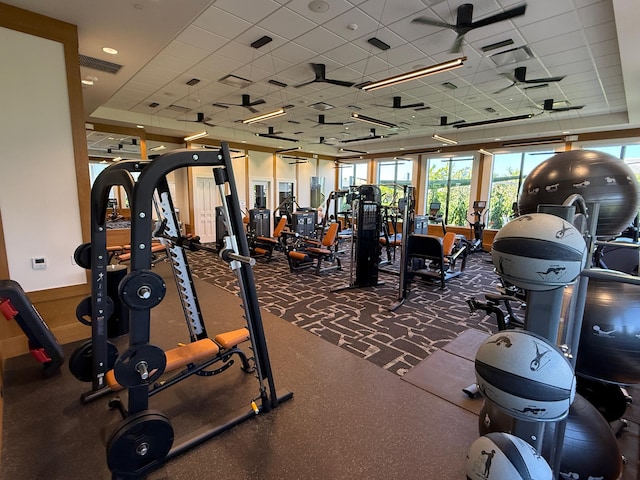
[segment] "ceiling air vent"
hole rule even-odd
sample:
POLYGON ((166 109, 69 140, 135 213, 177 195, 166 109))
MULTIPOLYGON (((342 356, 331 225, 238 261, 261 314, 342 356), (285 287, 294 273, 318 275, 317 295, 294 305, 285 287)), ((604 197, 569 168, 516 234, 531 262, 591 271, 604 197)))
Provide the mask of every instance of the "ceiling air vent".
POLYGON ((117 64, 110 62, 87 56, 80 54, 79 57, 80 62, 80 66, 108 73, 115 74, 122 68, 122 65, 117 64))
POLYGON ((502 52, 491 55, 488 58, 494 62, 496 66, 500 66, 522 62, 534 57, 531 51, 528 46, 522 46, 520 47, 513 48, 502 52))

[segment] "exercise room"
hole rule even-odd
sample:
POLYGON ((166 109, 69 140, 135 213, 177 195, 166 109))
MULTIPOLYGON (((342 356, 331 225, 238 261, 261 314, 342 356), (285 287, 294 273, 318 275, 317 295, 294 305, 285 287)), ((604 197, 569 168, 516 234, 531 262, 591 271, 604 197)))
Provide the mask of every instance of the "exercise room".
POLYGON ((640 7, 629 0, 273 0, 145 0, 130 4, 72 0, 63 4, 16 0, 0 3, 1 63, 1 97, 0 258, 0 479, 309 479, 633 480, 639 478, 640 289, 640 119, 634 49, 640 39, 635 23, 640 7))

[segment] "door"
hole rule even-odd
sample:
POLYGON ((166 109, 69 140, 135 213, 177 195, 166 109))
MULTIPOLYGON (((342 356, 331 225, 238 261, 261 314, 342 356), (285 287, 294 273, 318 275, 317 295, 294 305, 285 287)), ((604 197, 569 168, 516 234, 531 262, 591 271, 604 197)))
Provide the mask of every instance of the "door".
POLYGON ((196 186, 194 207, 195 221, 196 225, 194 234, 200 236, 200 241, 203 243, 215 242, 215 210, 217 194, 216 195, 217 188, 213 178, 205 177, 196 177, 196 186))

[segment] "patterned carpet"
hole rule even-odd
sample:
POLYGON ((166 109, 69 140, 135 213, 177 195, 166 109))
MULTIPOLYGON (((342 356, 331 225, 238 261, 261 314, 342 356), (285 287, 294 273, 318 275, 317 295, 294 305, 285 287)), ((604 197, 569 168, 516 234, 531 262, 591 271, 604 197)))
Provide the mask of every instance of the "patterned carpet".
MULTIPOLYGON (((412 282, 409 297, 402 306, 392 313, 388 308, 398 299, 398 276, 380 271, 379 281, 385 284, 374 287, 343 290, 333 294, 331 290, 349 285, 349 253, 341 255, 343 271, 333 271, 320 276, 314 275, 312 270, 290 273, 287 261, 282 253, 276 251, 269 262, 259 260, 253 269, 261 308, 292 323, 377 365, 401 376, 414 366, 469 328, 475 328, 491 333, 495 330, 495 320, 480 313, 471 314, 465 300, 473 296, 482 299, 485 292, 494 292, 498 281, 487 254, 477 253, 468 257, 466 268, 461 275, 448 281, 446 289, 440 289, 438 285, 417 278, 412 282)), ((193 276, 232 292, 238 292, 235 277, 228 265, 210 252, 189 252, 189 262, 193 276)))

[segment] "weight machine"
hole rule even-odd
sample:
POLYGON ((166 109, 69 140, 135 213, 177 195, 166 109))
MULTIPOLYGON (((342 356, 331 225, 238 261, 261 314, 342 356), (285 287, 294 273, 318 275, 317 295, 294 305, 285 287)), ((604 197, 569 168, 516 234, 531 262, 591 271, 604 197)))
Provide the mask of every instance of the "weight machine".
POLYGON ((334 292, 352 288, 358 288, 382 285, 385 283, 378 281, 381 247, 379 239, 381 228, 381 206, 380 201, 381 197, 379 187, 372 185, 357 186, 357 194, 352 194, 353 206, 353 211, 356 212, 352 229, 351 254, 350 272, 349 276, 350 280, 349 285, 332 290, 334 292))
POLYGON ((92 243, 80 245, 75 254, 92 273, 92 295, 89 304, 92 332, 90 347, 92 391, 82 397, 82 401, 89 401, 117 389, 127 389, 127 406, 117 400, 110 402, 110 406, 118 408, 123 418, 107 441, 107 462, 114 479, 130 480, 143 477, 170 459, 260 413, 268 412, 294 395, 288 391, 281 395, 276 393, 262 322, 248 248, 228 146, 224 141, 220 150, 177 150, 156 158, 153 162, 120 162, 101 173, 92 190, 92 243), (195 241, 181 236, 165 176, 175 169, 197 165, 213 167, 214 178, 220 192, 225 220, 229 233, 219 254, 236 274, 247 327, 209 338, 204 327, 187 260, 185 249, 205 248, 195 241), (234 353, 240 356, 244 369, 253 371, 259 383, 256 396, 240 411, 220 423, 204 426, 178 445, 173 445, 173 428, 169 419, 160 412, 149 409, 149 396, 194 374, 208 376, 217 374, 229 367, 234 353), (130 271, 119 283, 118 295, 128 308, 130 315, 129 348, 118 357, 109 349, 105 334, 105 326, 109 305, 104 279, 106 264, 106 235, 104 227, 105 198, 113 184, 122 184, 130 197, 132 217, 131 236, 132 245, 130 271), (151 270, 152 211, 153 199, 164 221, 156 232, 167 247, 192 342, 167 352, 150 343, 150 310, 163 300, 166 290, 163 278, 151 270), (236 347, 241 341, 250 341, 253 354, 250 364, 236 347), (164 373, 179 368, 186 368, 163 384, 153 383, 164 373), (217 370, 204 370, 217 361, 224 362, 217 370), (131 174, 134 170, 141 173, 134 184, 131 174))

